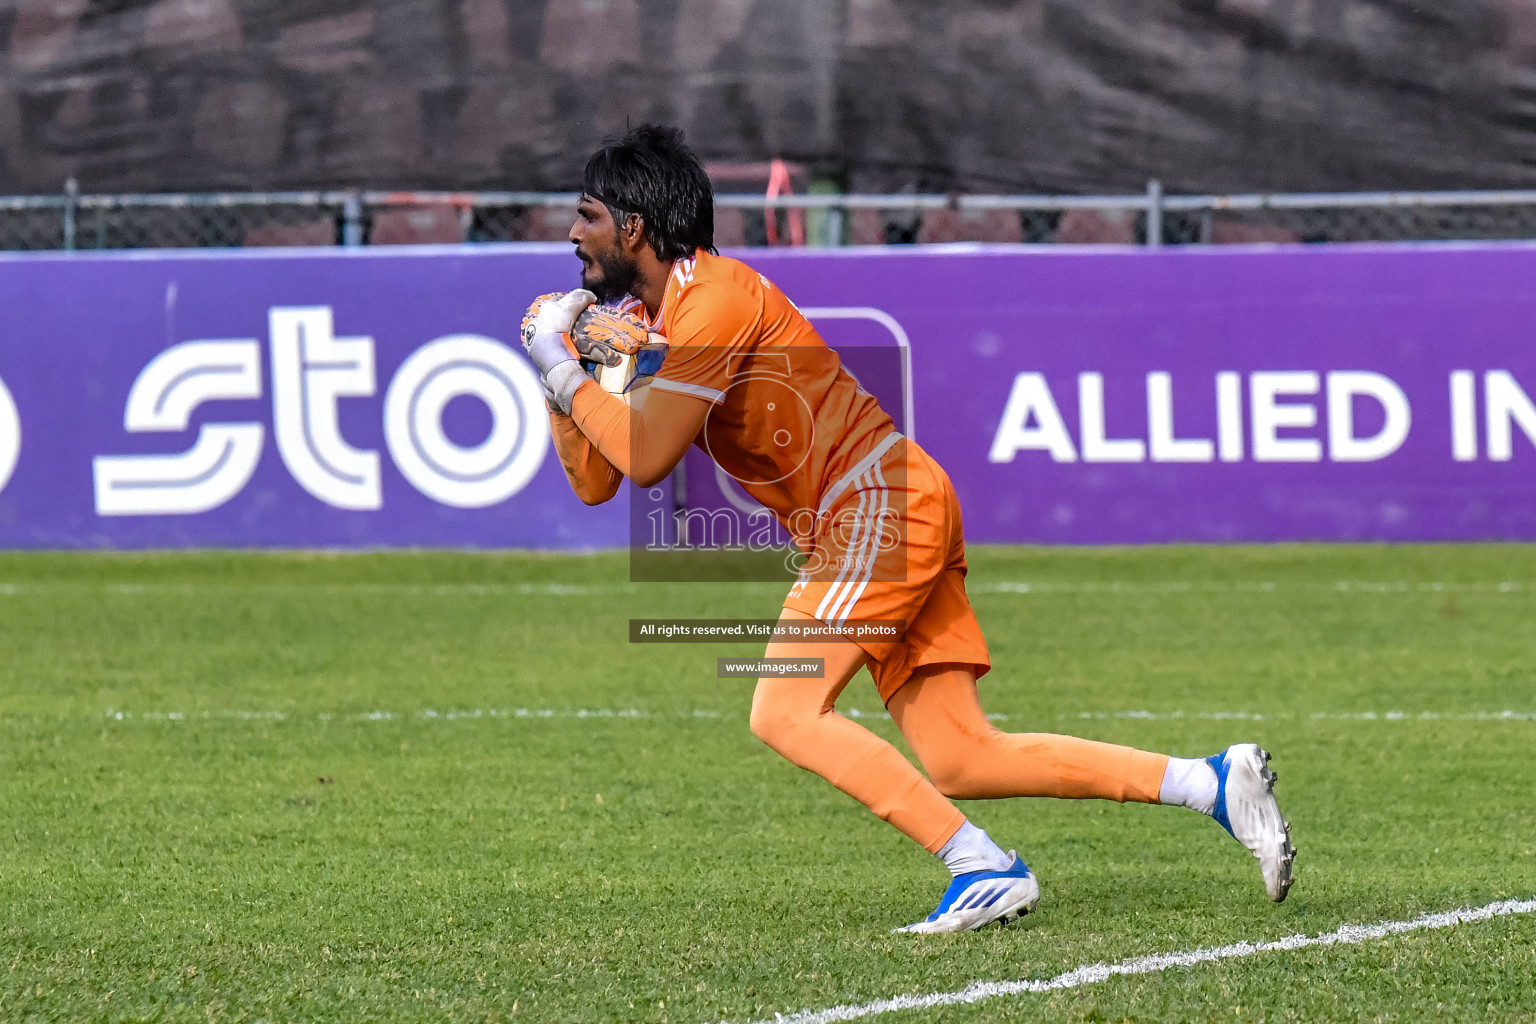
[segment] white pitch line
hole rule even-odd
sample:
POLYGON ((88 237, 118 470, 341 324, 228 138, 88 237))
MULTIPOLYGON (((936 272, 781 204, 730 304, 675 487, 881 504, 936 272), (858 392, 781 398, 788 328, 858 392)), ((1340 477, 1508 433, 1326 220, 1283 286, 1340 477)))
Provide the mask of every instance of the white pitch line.
MULTIPOLYGON (((63 591, 92 590, 111 595, 194 595, 210 593, 269 592, 295 592, 307 594, 372 594, 442 596, 612 596, 656 593, 659 588, 695 587, 701 584, 682 582, 637 584, 633 583, 486 582, 430 583, 353 582, 349 583, 249 582, 119 583, 65 581, 0 582, 0 597, 63 591)), ((967 584, 970 593, 1044 596, 1063 595, 1158 595, 1196 593, 1229 594, 1269 594, 1295 592, 1358 594, 1458 593, 1515 594, 1536 593, 1536 583, 1524 581, 1411 582, 1407 581, 1124 581, 1081 582, 1065 581, 977 581, 967 584)), ((784 591, 791 581, 781 583, 761 581, 727 584, 734 590, 784 591)))
POLYGON ((1502 901, 1479 907, 1431 913, 1406 921, 1391 921, 1370 925, 1346 924, 1334 931, 1311 936, 1296 934, 1271 942, 1241 942, 1230 945, 1148 955, 1111 964, 1084 965, 1048 979, 1032 979, 998 982, 976 982, 956 991, 918 995, 901 995, 894 998, 780 1015, 759 1024, 831 1024, 895 1012, 974 1003, 999 997, 1041 993, 1078 988, 1121 976, 1158 973, 1168 969, 1252 956, 1261 953, 1290 951, 1313 947, 1357 944, 1407 932, 1448 928, 1461 924, 1536 912, 1536 899, 1502 901))
POLYGON ((375 582, 336 583, 221 582, 173 583, 59 582, 0 583, 0 597, 84 590, 113 595, 142 596, 187 596, 211 593, 283 593, 368 595, 372 594, 436 596, 580 596, 636 594, 640 592, 637 584, 505 583, 490 582, 430 584, 375 582))
POLYGON ((1155 595, 1189 593, 1243 593, 1264 594, 1299 591, 1368 594, 1416 593, 1527 593, 1536 590, 1536 585, 1522 581, 1417 582, 1403 581, 1185 581, 1088 582, 982 581, 966 586, 973 593, 1043 595, 1155 595))
POLYGON ((1354 712, 1314 712, 1309 714, 1238 712, 1154 712, 1143 710, 1081 712, 1074 715, 1058 714, 1057 720, 1134 720, 1141 721, 1214 720, 1259 721, 1305 719, 1317 721, 1359 721, 1363 722, 1386 721, 1504 721, 1525 722, 1536 721, 1536 712, 1519 712, 1511 710, 1460 713, 1427 711, 1416 712, 1399 710, 1354 712))
MULTIPOLYGON (((1056 721, 1171 721, 1194 720, 1219 721, 1292 721, 1296 720, 1370 722, 1536 722, 1536 712, 1506 710, 1490 712, 1387 711, 1290 713, 1224 712, 1155 712, 1143 710, 1057 714, 1056 721)), ((656 712, 633 708, 517 708, 424 709, 408 712, 378 710, 356 713, 317 713, 312 716, 322 721, 390 721, 414 718, 431 721, 493 719, 719 719, 735 717, 735 712, 701 709, 656 712)), ((150 710, 142 711, 107 709, 104 716, 111 721, 174 721, 220 719, 285 721, 309 716, 278 710, 226 709, 194 712, 150 710)), ((853 707, 838 709, 850 719, 889 721, 892 716, 884 710, 868 711, 853 707)), ((989 721, 1038 721, 1037 716, 986 713, 989 721)))
POLYGON ((722 712, 704 709, 656 713, 636 708, 584 708, 566 709, 518 707, 506 709, 423 709, 412 712, 377 710, 366 712, 338 714, 321 712, 310 716, 281 711, 228 709, 194 712, 149 710, 141 711, 108 709, 104 716, 110 721, 180 721, 222 719, 276 721, 297 720, 310 717, 323 722, 339 719, 343 721, 376 722, 404 720, 449 721, 486 719, 576 719, 586 720, 629 719, 717 719, 725 716, 722 712))

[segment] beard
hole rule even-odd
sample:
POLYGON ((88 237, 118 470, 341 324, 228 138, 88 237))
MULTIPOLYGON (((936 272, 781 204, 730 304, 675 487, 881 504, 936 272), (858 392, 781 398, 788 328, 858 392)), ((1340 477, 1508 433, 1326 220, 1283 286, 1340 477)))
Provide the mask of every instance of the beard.
POLYGON ((595 254, 590 257, 592 264, 583 264, 582 286, 596 294, 599 304, 614 305, 628 295, 638 274, 638 264, 626 260, 621 252, 616 249, 603 253, 595 254))

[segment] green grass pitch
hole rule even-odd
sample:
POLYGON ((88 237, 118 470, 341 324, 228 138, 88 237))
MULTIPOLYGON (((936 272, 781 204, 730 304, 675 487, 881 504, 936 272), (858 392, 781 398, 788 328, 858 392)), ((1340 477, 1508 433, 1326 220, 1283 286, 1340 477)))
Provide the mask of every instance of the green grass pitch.
MULTIPOLYGON (((1283 906, 1267 902, 1252 860, 1213 823, 1181 809, 1063 801, 973 802, 967 813, 1036 868, 1045 894, 1037 914, 1010 928, 928 939, 887 933, 928 913, 947 879, 939 864, 826 784, 778 759, 747 732, 748 683, 715 679, 714 658, 755 648, 626 644, 629 616, 773 616, 782 597, 776 586, 627 585, 623 556, 460 555, 0 555, 0 1021, 743 1021, 902 994, 953 991, 974 981, 1049 977, 1083 964, 1393 919, 1536 893, 1536 548, 1447 546, 974 550, 970 584, 995 657, 983 701, 1013 731, 1063 731, 1190 756, 1252 738, 1271 749, 1299 849, 1297 885, 1283 906)), ((881 1021, 1536 1020, 1536 914, 1351 945, 1277 953, 1038 995, 879 1017, 881 1021)), ((878 732, 896 737, 863 675, 841 701, 878 732)))

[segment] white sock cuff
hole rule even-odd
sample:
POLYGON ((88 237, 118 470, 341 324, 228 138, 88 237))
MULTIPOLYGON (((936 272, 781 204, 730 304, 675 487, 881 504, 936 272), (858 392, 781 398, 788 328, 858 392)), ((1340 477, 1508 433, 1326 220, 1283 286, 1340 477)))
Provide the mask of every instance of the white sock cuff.
POLYGON ((1213 815, 1218 788, 1218 780, 1214 769, 1203 759, 1170 758, 1160 790, 1159 803, 1188 807, 1208 815, 1213 815))
POLYGON ((978 828, 967 820, 937 854, 955 876, 980 870, 1005 871, 1012 863, 1012 857, 999 848, 984 830, 978 828))

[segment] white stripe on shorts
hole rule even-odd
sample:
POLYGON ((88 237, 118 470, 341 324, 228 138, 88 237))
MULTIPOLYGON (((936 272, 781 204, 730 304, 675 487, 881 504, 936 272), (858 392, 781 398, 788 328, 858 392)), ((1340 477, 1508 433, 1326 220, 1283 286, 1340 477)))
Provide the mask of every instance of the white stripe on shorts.
POLYGON ((889 507, 889 495, 882 472, 878 465, 872 470, 869 491, 874 506, 873 496, 879 494, 879 501, 873 516, 869 516, 867 523, 860 523, 865 528, 850 552, 852 572, 840 595, 829 610, 829 624, 840 626, 845 623, 851 609, 871 579, 880 540, 880 514, 889 507))
MULTIPOLYGON (((828 608, 834 600, 847 579, 852 569, 852 562, 845 558, 837 576, 818 605, 814 617, 821 621, 827 621, 828 608)), ((867 513, 867 505, 872 499, 871 491, 862 487, 868 478, 867 474, 855 481, 854 486, 859 488, 859 501, 857 509, 858 520, 856 530, 863 527, 867 513)), ((859 539, 857 535, 849 546, 849 550, 856 546, 859 539)), ((837 520, 834 515, 833 524, 837 520)))
POLYGON ((900 432, 894 430, 884 438, 858 463, 828 489, 822 497, 818 509, 818 513, 826 513, 835 501, 852 485, 871 470, 877 468, 887 453, 905 437, 900 432))
POLYGON ((835 626, 842 627, 871 580, 882 548, 884 515, 889 511, 889 491, 881 467, 877 464, 873 471, 880 495, 880 505, 870 529, 862 557, 868 560, 861 568, 861 578, 856 587, 852 589, 835 626))

